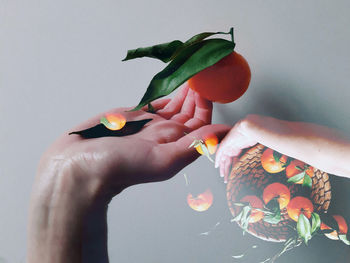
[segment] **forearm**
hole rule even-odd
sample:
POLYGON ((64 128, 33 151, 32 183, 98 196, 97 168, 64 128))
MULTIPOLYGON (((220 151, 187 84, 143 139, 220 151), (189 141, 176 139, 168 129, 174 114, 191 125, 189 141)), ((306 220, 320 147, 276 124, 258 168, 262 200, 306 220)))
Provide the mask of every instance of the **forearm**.
POLYGON ((252 138, 258 142, 277 151, 294 158, 299 159, 317 168, 329 173, 350 178, 350 170, 348 165, 350 158, 350 140, 335 130, 322 126, 314 124, 301 122, 292 122, 279 120, 269 117, 254 115, 249 115, 242 123, 242 127, 244 134, 252 138))
POLYGON ((84 180, 70 169, 53 165, 50 169, 46 169, 38 173, 34 184, 29 212, 28 231, 28 242, 27 263, 42 262, 59 263, 82 262, 82 253, 84 230, 87 215, 91 209, 91 204, 94 204, 97 199, 99 189, 99 185, 84 180))

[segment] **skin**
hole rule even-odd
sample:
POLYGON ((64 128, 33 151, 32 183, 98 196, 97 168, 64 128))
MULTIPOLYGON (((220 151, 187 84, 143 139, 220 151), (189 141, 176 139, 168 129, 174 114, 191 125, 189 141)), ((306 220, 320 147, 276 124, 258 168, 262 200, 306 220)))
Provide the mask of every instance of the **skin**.
POLYGON ((227 182, 230 166, 234 162, 243 149, 253 146, 258 143, 262 144, 277 151, 286 155, 302 161, 325 172, 344 177, 350 178, 350 167, 348 164, 348 158, 350 155, 350 139, 333 129, 311 123, 286 121, 264 116, 256 115, 248 115, 244 120, 237 122, 221 143, 216 154, 215 166, 220 168, 220 175, 224 178, 224 182, 227 182))
MULTIPOLYGON (((210 125, 213 105, 196 94, 185 85, 172 100, 162 99, 153 104, 157 114, 146 113, 146 108, 135 112, 124 112, 132 108, 119 108, 100 114, 69 130, 54 142, 41 158, 33 186, 29 210, 28 229, 27 262, 59 263, 84 262, 108 262, 106 217, 109 203, 113 197, 128 187, 136 184, 168 180, 200 155, 194 148, 187 148, 195 139, 199 139, 213 133, 222 138, 231 128, 224 125, 210 125), (139 133, 124 137, 109 137, 94 139, 83 139, 77 135, 68 136, 68 132, 80 130, 96 125, 103 115, 120 112, 129 120, 153 118, 139 133)), ((243 149, 260 143, 277 151, 301 160, 326 172, 350 178, 350 172, 344 156, 350 156, 350 141, 332 129, 308 123, 289 122, 256 115, 250 115, 235 124, 218 149, 216 157, 216 166, 220 168, 220 174, 227 180, 230 165, 243 149)))
POLYGON ((147 113, 146 108, 133 112, 124 112, 133 108, 119 108, 100 114, 69 130, 54 142, 45 153, 40 161, 33 187, 29 209, 27 259, 27 263, 42 262, 56 263, 61 262, 108 262, 107 243, 107 228, 106 219, 108 204, 113 197, 128 187, 136 184, 166 180, 172 177, 187 165, 200 156, 194 148, 187 148, 194 140, 201 138, 210 133, 215 133, 220 139, 229 131, 230 127, 223 125, 210 125, 212 113, 212 104, 184 85, 173 100, 165 99, 159 100, 153 103, 156 114, 147 113), (103 115, 120 112, 129 120, 153 118, 138 134, 122 137, 108 137, 93 139, 84 139, 77 135, 67 135, 72 131, 82 130, 97 124, 103 115))

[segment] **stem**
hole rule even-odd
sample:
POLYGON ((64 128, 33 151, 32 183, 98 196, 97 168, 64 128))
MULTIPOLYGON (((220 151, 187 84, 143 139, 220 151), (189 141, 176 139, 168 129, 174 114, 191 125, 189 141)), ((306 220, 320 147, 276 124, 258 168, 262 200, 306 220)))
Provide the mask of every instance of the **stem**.
POLYGON ((230 29, 230 32, 229 32, 231 36, 231 40, 234 44, 235 43, 234 40, 234 29, 232 26, 230 29))

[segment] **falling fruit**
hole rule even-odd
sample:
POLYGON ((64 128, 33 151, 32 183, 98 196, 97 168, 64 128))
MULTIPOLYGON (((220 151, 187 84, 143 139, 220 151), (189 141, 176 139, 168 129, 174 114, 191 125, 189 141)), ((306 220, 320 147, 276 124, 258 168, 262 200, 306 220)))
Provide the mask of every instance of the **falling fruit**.
POLYGON ((118 130, 122 129, 125 125, 126 123, 126 119, 122 114, 118 113, 113 113, 115 114, 107 114, 106 117, 102 117, 100 122, 105 125, 108 129, 113 130, 118 130))
MULTIPOLYGON (((216 135, 215 134, 211 134, 211 135, 206 136, 204 140, 204 143, 208 150, 210 154, 214 154, 216 151, 218 143, 218 139, 216 135)), ((199 153, 203 155, 204 153, 202 149, 201 145, 198 145, 195 147, 198 152, 199 153)))
MULTIPOLYGON (((348 231, 348 227, 346 222, 344 218, 342 216, 338 215, 333 215, 333 217, 337 223, 339 230, 340 231, 334 230, 333 232, 329 233, 325 233, 325 237, 326 236, 330 239, 335 240, 339 240, 339 235, 346 235, 348 231)), ((321 226, 321 230, 325 230, 332 229, 332 228, 328 226, 324 223, 322 221, 321 226)))
POLYGON ((190 207, 194 210, 200 212, 201 212, 205 211, 209 209, 213 202, 213 195, 210 189, 207 189, 206 191, 200 194, 195 197, 190 193, 187 196, 187 202, 190 207))

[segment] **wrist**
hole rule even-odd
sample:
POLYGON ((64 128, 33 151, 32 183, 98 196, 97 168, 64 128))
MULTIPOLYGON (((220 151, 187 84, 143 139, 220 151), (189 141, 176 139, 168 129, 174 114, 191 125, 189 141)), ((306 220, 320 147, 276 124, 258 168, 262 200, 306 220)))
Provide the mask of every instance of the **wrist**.
POLYGON ((38 173, 33 187, 29 212, 28 231, 28 263, 35 262, 80 262, 81 258, 81 238, 84 219, 90 208, 97 203, 105 201, 100 197, 101 187, 99 181, 87 180, 70 165, 65 162, 59 161, 52 161, 47 165, 40 164, 38 173))

